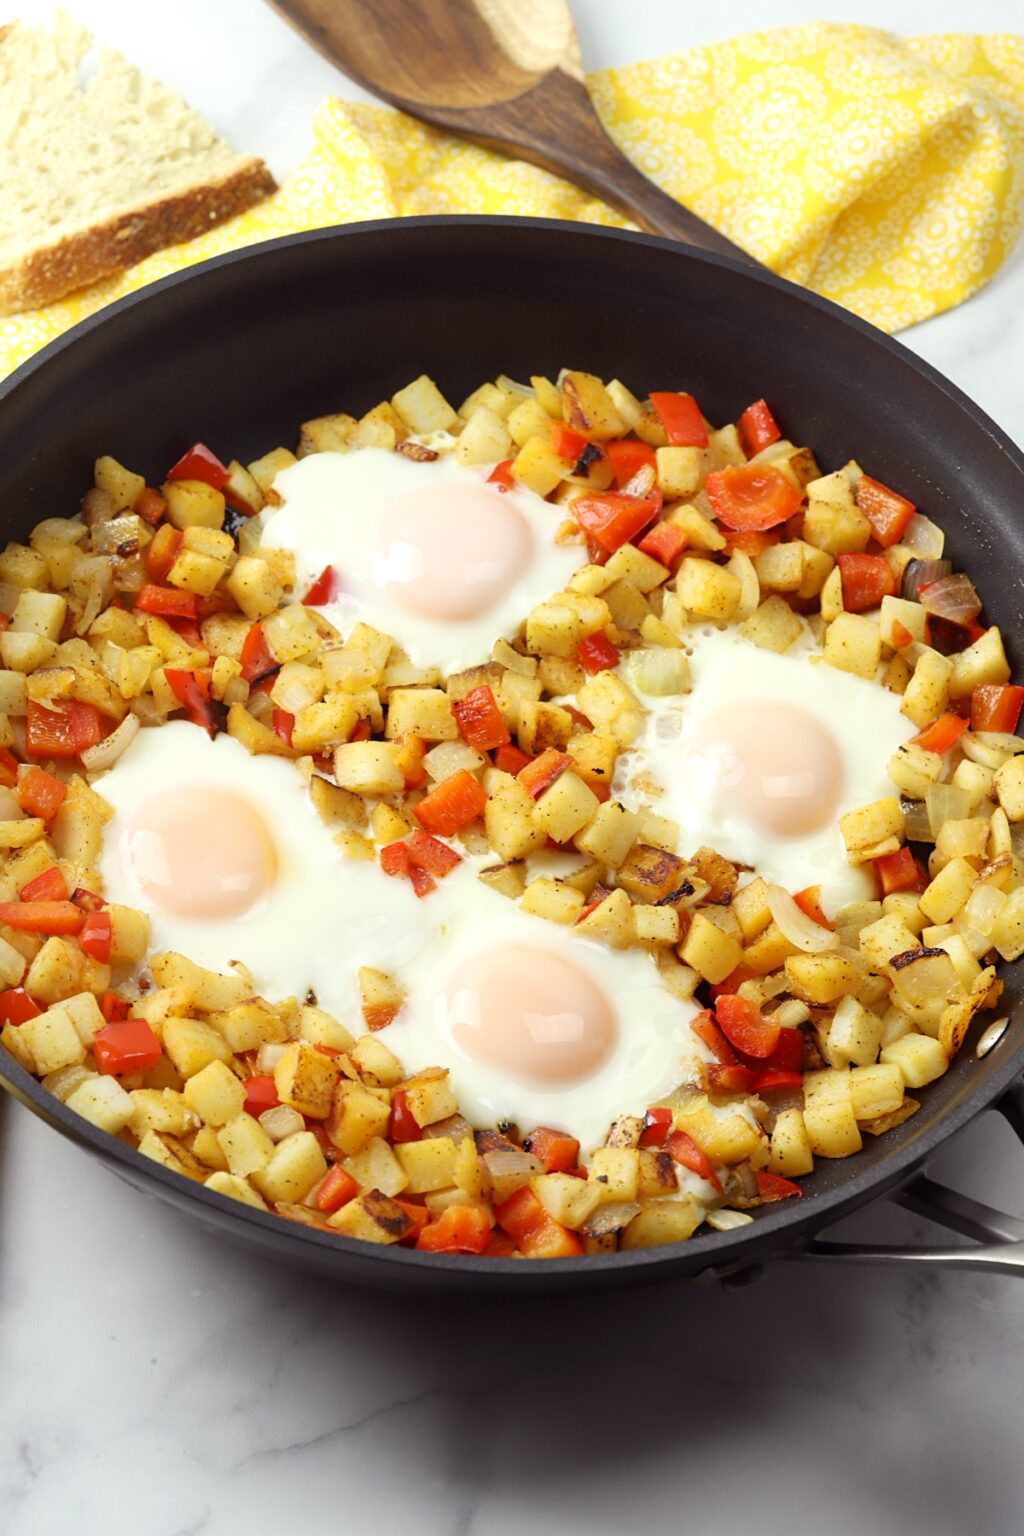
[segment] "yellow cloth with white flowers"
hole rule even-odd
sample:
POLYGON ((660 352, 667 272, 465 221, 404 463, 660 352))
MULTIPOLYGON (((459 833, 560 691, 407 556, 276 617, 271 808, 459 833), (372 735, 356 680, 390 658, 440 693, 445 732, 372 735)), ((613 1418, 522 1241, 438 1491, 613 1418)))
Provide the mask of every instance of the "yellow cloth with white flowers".
MULTIPOLYGON (((813 289, 892 332, 963 301, 993 276, 1010 251, 1024 221, 1024 39, 1014 35, 901 37, 859 25, 816 24, 763 32, 591 76, 588 83, 597 111, 617 144, 648 176, 774 271, 813 289)), ((74 323, 127 292, 200 260, 275 236, 353 221, 405 215, 479 213, 550 217, 632 227, 608 206, 538 168, 479 149, 386 108, 328 100, 316 112, 312 147, 301 167, 272 199, 191 242, 159 252, 135 267, 39 311, 0 320, 0 378, 74 323)))

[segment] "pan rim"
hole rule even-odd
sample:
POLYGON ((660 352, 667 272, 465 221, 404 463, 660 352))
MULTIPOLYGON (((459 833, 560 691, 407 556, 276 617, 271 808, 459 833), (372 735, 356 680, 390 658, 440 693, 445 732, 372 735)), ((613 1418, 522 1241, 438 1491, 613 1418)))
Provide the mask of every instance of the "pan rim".
MULTIPOLYGON (((280 1240, 287 1236, 312 1255, 342 1251, 364 1262, 386 1253, 385 1263, 439 1275, 458 1273, 530 1285, 529 1274, 584 1281, 587 1274, 613 1279, 627 1271, 653 1279, 686 1254, 687 1270, 741 1264, 750 1246, 785 1248, 787 1236, 793 1244, 897 1187, 970 1121, 993 1106, 1024 1068, 1024 1039, 981 1086, 966 1086, 960 1100, 912 1139, 843 1181, 836 1189, 811 1193, 804 1199, 765 1209, 752 1223, 724 1234, 707 1230, 681 1244, 556 1260, 525 1268, 520 1260, 436 1254, 392 1246, 385 1249, 295 1223, 227 1198, 170 1171, 71 1112, 5 1051, 0 1053, 0 1080, 29 1108, 71 1140, 92 1148, 103 1160, 163 1188, 176 1203, 194 1199, 216 1219, 230 1218, 280 1240)), ((1024 454, 1001 427, 944 375, 892 337, 835 304, 768 271, 642 233, 560 220, 481 215, 435 216, 375 220, 286 235, 214 257, 151 283, 98 310, 29 358, 0 383, 0 405, 22 385, 101 326, 115 324, 142 303, 241 262, 253 263, 286 249, 402 232, 450 230, 455 240, 466 230, 502 228, 505 238, 515 239, 518 231, 648 247, 672 253, 673 257, 727 271, 776 291, 808 313, 817 312, 866 339, 937 390, 990 439, 1024 480, 1024 454)))

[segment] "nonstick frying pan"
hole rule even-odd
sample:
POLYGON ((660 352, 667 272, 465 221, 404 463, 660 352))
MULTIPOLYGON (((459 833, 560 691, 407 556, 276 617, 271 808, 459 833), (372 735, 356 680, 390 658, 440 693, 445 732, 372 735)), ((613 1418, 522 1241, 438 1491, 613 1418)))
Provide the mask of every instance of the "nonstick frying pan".
MULTIPOLYGON (((1024 455, 958 390, 897 343, 844 311, 766 273, 649 237, 550 221, 488 218, 388 220, 288 237, 209 262, 123 299, 54 343, 0 386, 0 499, 4 538, 25 536, 38 520, 75 509, 97 453, 109 453, 155 480, 196 437, 244 460, 295 437, 300 421, 338 409, 362 411, 425 371, 454 399, 502 371, 516 378, 576 366, 633 386, 692 389, 711 420, 733 420, 752 398, 767 397, 789 437, 812 445, 826 470, 856 456, 877 477, 896 486, 946 529, 951 557, 975 578, 991 618, 1011 640, 1020 635, 1024 597, 1024 455)), ((354 1282, 400 1289, 463 1291, 580 1289, 740 1270, 781 1252, 832 1253, 814 1235, 842 1215, 894 1191, 971 1237, 1003 1239, 1003 1246, 931 1255, 944 1261, 1024 1271, 1024 1226, 938 1189, 919 1175, 929 1156, 978 1113, 996 1103, 1023 1127, 1024 1016, 1020 967, 1008 967, 1005 1007, 1011 1022, 995 1049, 976 1059, 977 1027, 947 1075, 924 1091, 920 1113, 849 1161, 820 1162, 801 1199, 765 1207, 750 1226, 668 1247, 544 1263, 443 1256, 368 1245, 302 1227, 242 1206, 169 1172, 73 1115, 0 1049, 0 1081, 37 1114, 134 1184, 265 1255, 354 1282)))

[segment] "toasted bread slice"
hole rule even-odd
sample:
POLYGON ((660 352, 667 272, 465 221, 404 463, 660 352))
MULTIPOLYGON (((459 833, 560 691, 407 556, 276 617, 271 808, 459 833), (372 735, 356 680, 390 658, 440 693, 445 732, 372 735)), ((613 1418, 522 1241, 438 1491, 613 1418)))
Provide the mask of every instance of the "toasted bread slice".
POLYGON ((113 50, 103 49, 91 75, 82 69, 93 40, 84 28, 59 12, 52 30, 15 23, 0 29, 0 314, 41 306, 170 245, 185 241, 255 204, 275 189, 274 179, 261 159, 236 155, 203 119, 171 91, 148 78, 113 50))

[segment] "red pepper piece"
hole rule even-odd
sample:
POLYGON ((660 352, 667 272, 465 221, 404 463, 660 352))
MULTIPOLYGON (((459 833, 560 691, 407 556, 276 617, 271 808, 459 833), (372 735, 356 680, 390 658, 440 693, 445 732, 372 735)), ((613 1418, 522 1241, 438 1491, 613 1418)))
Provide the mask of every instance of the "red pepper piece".
POLYGON ((734 466, 709 473, 706 478, 706 491, 711 508, 719 522, 729 529, 745 532, 771 529, 787 521, 800 507, 803 495, 780 470, 769 464, 734 466))
POLYGON ((722 1186, 707 1155, 685 1131, 675 1130, 665 1143, 665 1149, 676 1162, 711 1183, 720 1194, 722 1186))
POLYGON ((629 482, 641 467, 648 466, 653 470, 656 465, 656 454, 654 448, 638 439, 625 438, 610 440, 604 444, 605 451, 612 465, 617 487, 621 489, 629 482))
POLYGON ((292 747, 292 735, 295 723, 295 715, 285 710, 276 707, 272 710, 271 719, 271 727, 273 731, 288 747, 292 747))
POLYGON ((33 900, 0 903, 0 922, 18 930, 52 936, 77 934, 81 929, 85 919, 82 910, 69 900, 33 900))
POLYGON ((431 875, 442 878, 462 862, 462 856, 448 845, 431 835, 419 829, 415 829, 406 840, 406 846, 410 863, 431 875))
POLYGON ((89 912, 78 937, 80 946, 84 952, 101 964, 107 964, 110 960, 112 937, 112 921, 109 911, 89 912))
POLYGON ((883 896, 900 891, 924 891, 929 881, 926 873, 914 857, 910 848, 905 846, 894 853, 877 858, 873 861, 880 880, 883 896))
POLYGON ((830 931, 834 931, 834 924, 827 918, 821 905, 821 885, 816 885, 807 888, 795 894, 794 900, 801 911, 813 921, 830 931))
POLYGON ((715 1011, 718 1023, 729 1042, 744 1055, 760 1059, 770 1057, 779 1043, 780 1027, 769 1019, 765 1019, 756 1005, 736 994, 722 994, 715 1001, 715 1011))
POLYGON ((552 421, 550 425, 551 441, 555 454, 574 465, 588 446, 587 438, 560 422, 552 421))
POLYGON ((339 1163, 330 1169, 321 1182, 316 1195, 316 1205, 321 1212, 332 1214, 351 1201, 358 1192, 359 1187, 356 1181, 339 1163))
POLYGON ((546 1258, 572 1257, 582 1253, 582 1246, 576 1235, 553 1220, 547 1213, 531 1189, 524 1187, 516 1192, 495 1209, 499 1224, 516 1242, 520 1252, 529 1257, 546 1258))
POLYGON ((183 708, 189 721, 201 727, 212 737, 215 733, 215 712, 210 698, 211 682, 211 672, 208 668, 194 671, 164 667, 164 677, 176 699, 183 708))
POLYGON ((645 495, 633 495, 626 491, 609 491, 581 497, 573 501, 569 509, 584 532, 606 553, 611 554, 637 536, 657 517, 662 505, 662 496, 656 489, 645 495))
POLYGON ((416 865, 410 862, 408 877, 415 893, 418 898, 423 899, 436 889, 436 883, 431 875, 416 865))
POLYGON ((512 459, 507 459, 496 464, 487 478, 488 483, 494 483, 500 491, 508 491, 513 489, 515 483, 511 473, 512 459))
POLYGON ((58 865, 53 865, 25 884, 19 892, 20 901, 55 901, 61 902, 69 900, 69 892, 65 878, 58 865))
POLYGON ((92 1046, 98 1067, 102 1073, 122 1075, 145 1071, 156 1065, 162 1055, 162 1049, 148 1022, 141 1019, 129 1018, 122 1021, 108 1024, 96 1032, 92 1046))
POLYGON ((494 757, 494 764, 498 769, 513 775, 517 775, 533 760, 530 755, 513 744, 506 744, 497 748, 494 757))
POLYGON ((566 1133, 544 1126, 540 1126, 531 1131, 524 1142, 524 1150, 529 1151, 541 1161, 545 1172, 565 1172, 575 1167, 578 1161, 580 1142, 566 1133))
POLYGON ((741 443, 748 458, 752 457, 781 438, 781 432, 770 409, 763 398, 752 403, 739 417, 737 425, 741 443))
POLYGON ((104 910, 107 904, 104 898, 84 887, 76 887, 70 898, 74 904, 86 913, 104 910))
POLYGON ((492 689, 487 685, 482 685, 468 691, 461 699, 455 701, 452 707, 461 735, 468 745, 483 753, 509 743, 510 733, 497 705, 492 689))
POLYGON ((244 1111, 255 1118, 269 1109, 277 1106, 280 1102, 278 1096, 274 1076, 267 1074, 261 1074, 248 1078, 244 1083, 245 1090, 244 1111))
POLYGON ((551 786, 564 771, 572 766, 573 760, 570 755, 553 748, 548 748, 524 767, 518 774, 518 779, 534 799, 551 786))
POLYGON ((408 844, 404 841, 397 841, 381 848, 379 855, 379 861, 382 869, 386 875, 395 878, 408 878, 410 864, 408 844))
POLYGON ((196 597, 194 593, 182 591, 176 588, 148 583, 141 588, 136 598, 136 611, 154 615, 164 618, 184 618, 194 622, 196 618, 196 597))
POLYGON ((889 564, 883 556, 858 553, 840 553, 836 558, 839 567, 844 610, 853 613, 861 613, 880 606, 883 597, 895 595, 897 589, 896 578, 889 564))
POLYGON ((870 524, 876 541, 885 549, 899 542, 916 510, 913 504, 880 482, 867 475, 862 475, 857 484, 855 492, 855 501, 858 508, 870 524))
POLYGON ((60 808, 67 794, 67 786, 54 776, 37 766, 32 766, 22 776, 17 786, 17 797, 20 806, 27 816, 38 817, 49 823, 60 808))
POLYGON ((763 1170, 754 1170, 762 1203, 770 1203, 792 1197, 802 1196, 803 1191, 799 1185, 776 1174, 763 1170))
POLYGON ((757 1074, 751 1086, 751 1092, 757 1094, 785 1090, 795 1091, 802 1088, 803 1076, 801 1072, 778 1069, 769 1067, 757 1074))
POLYGON ((688 536, 679 526, 666 521, 656 523, 636 544, 640 550, 669 568, 687 547, 688 536))
POLYGON ((145 485, 133 505, 133 511, 153 527, 160 523, 166 511, 166 500, 157 490, 145 485))
POLYGON ((705 1066, 704 1070, 709 1090, 721 1094, 745 1094, 751 1091, 756 1075, 753 1069, 743 1064, 731 1065, 713 1063, 705 1066))
POLYGON ((707 431, 700 408, 692 396, 684 393, 666 392, 651 392, 650 401, 664 428, 669 445, 707 447, 708 441, 707 431))
POLYGON ((426 830, 442 837, 452 836, 482 814, 487 803, 487 794, 477 780, 466 770, 462 770, 436 786, 415 808, 414 815, 426 830))
POLYGON ((647 1109, 644 1119, 644 1126, 640 1139, 639 1146, 647 1148, 663 1148, 672 1126, 673 1118, 673 1111, 665 1106, 654 1106, 647 1109))
POLYGON ((691 1022, 691 1029, 713 1053, 719 1062, 726 1064, 736 1064, 739 1058, 719 1027, 711 1010, 704 1010, 691 1022))
POLYGON ((169 524, 163 524, 157 531, 146 550, 144 560, 146 573, 150 581, 156 584, 163 583, 182 548, 184 537, 183 532, 169 524))
POLYGON ((107 991, 100 997, 100 1009, 105 1020, 109 1023, 122 1021, 130 1016, 131 1008, 129 1000, 112 991, 107 991))
POLYGON ((768 548, 773 547, 781 541, 782 531, 780 526, 772 529, 760 530, 754 529, 748 530, 726 529, 724 535, 726 541, 724 553, 731 554, 735 552, 746 554, 749 558, 754 559, 768 548))
POLYGON ((230 476, 230 472, 220 459, 202 442, 197 442, 185 452, 169 471, 166 478, 170 480, 196 480, 203 481, 217 490, 222 490, 230 476))
POLYGON ((804 1041, 802 1031, 797 1028, 779 1028, 777 1044, 769 1056, 753 1062, 755 1067, 790 1072, 799 1072, 802 1067, 804 1041))
POLYGON ((26 718, 26 750, 32 756, 56 758, 73 758, 99 742, 107 732, 105 718, 94 705, 72 701, 64 702, 51 709, 29 699, 26 718))
POLYGON ((586 637, 577 644, 577 659, 586 672, 592 675, 604 670, 615 668, 620 658, 620 652, 603 633, 597 632, 586 637))
POLYGON ((18 781, 18 760, 8 748, 0 748, 0 785, 9 788, 14 787, 18 781))
POLYGON ((1012 734, 1016 732, 1024 700, 1024 686, 984 684, 975 687, 971 695, 970 722, 972 730, 1012 734))
POLYGON ((241 675, 244 680, 252 685, 278 669, 278 663, 270 651, 265 638, 262 623, 257 621, 250 628, 243 643, 239 658, 242 670, 241 675))
POLYGON ((481 1208, 453 1205, 444 1210, 437 1219, 424 1225, 417 1238, 416 1246, 419 1251, 480 1254, 486 1251, 491 1238, 492 1223, 489 1214, 481 1208))
POLYGON ((316 607, 323 606, 336 601, 341 589, 338 574, 333 566, 327 565, 308 590, 302 600, 304 606, 316 607))
POLYGON ((406 1143, 420 1140, 423 1136, 423 1131, 409 1108, 405 1091, 397 1088, 392 1094, 388 1138, 394 1143, 406 1143))
POLYGON ((40 1015, 42 1011, 22 986, 3 990, 0 994, 0 1026, 8 1024, 19 1026, 25 1022, 40 1015))
POLYGON ((912 739, 912 743, 927 751, 942 755, 956 743, 968 728, 969 720, 951 711, 947 711, 934 722, 912 739))

